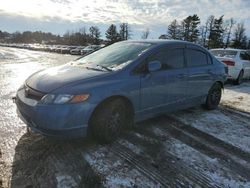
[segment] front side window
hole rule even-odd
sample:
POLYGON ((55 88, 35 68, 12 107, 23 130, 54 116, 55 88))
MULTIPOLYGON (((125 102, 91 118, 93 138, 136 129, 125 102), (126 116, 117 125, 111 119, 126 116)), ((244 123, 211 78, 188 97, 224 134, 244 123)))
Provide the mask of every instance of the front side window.
POLYGON ((186 53, 187 63, 188 67, 194 67, 208 65, 207 54, 203 52, 198 50, 188 49, 187 48, 186 53))
POLYGON ((167 69, 175 69, 184 68, 184 50, 180 48, 176 49, 163 49, 159 51, 159 52, 152 56, 148 58, 148 62, 156 60, 160 61, 162 64, 162 69, 166 70, 167 69))

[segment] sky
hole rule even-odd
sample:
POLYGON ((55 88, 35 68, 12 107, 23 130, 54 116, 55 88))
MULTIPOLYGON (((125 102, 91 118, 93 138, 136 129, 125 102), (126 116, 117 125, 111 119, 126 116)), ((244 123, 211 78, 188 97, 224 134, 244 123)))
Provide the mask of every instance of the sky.
POLYGON ((250 38, 250 0, 0 0, 0 30, 9 32, 22 31, 38 31, 51 32, 55 34, 63 35, 67 31, 77 31, 84 27, 87 29, 91 26, 98 26, 101 30, 103 39, 105 36, 105 32, 111 23, 118 25, 123 22, 127 22, 130 27, 132 40, 141 38, 142 32, 149 28, 150 33, 149 38, 158 38, 161 34, 165 34, 167 30, 167 26, 176 18, 179 22, 190 15, 197 14, 201 20, 201 24, 204 24, 209 16, 213 15, 217 18, 223 15, 225 20, 233 18, 239 23, 244 22, 247 34, 250 38))

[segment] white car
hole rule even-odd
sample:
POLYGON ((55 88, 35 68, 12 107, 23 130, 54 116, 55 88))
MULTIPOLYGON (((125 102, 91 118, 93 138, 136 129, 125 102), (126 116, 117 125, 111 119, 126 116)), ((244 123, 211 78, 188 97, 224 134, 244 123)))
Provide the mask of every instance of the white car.
POLYGON ((217 59, 221 61, 228 66, 228 79, 234 80, 236 84, 240 84, 244 78, 249 78, 250 76, 250 56, 247 52, 246 50, 236 49, 211 49, 210 51, 217 59))

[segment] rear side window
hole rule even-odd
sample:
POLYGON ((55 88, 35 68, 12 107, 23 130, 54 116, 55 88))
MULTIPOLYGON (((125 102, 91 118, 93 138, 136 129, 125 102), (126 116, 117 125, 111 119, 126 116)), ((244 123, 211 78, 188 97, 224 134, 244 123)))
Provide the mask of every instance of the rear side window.
POLYGON ((162 68, 163 70, 170 69, 176 69, 183 68, 184 66, 184 50, 180 48, 176 48, 178 49, 163 49, 159 51, 159 52, 152 56, 148 58, 148 62, 156 60, 160 61, 162 64, 162 68))
POLYGON ((203 66, 210 64, 211 64, 211 61, 208 61, 208 59, 207 54, 203 52, 198 50, 188 49, 187 48, 186 53, 187 63, 188 67, 192 67, 203 66))
POLYGON ((237 51, 231 50, 210 50, 210 51, 214 56, 218 57, 222 57, 235 58, 236 54, 237 56, 237 51))
POLYGON ((244 52, 240 52, 240 59, 243 60, 250 60, 249 55, 248 54, 244 52))

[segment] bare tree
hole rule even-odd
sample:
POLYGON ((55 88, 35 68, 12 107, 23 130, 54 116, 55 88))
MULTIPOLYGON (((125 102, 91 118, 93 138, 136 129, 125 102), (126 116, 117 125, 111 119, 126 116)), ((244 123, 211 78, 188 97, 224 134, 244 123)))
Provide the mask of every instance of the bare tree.
POLYGON ((233 27, 236 23, 232 17, 229 21, 227 31, 227 37, 225 47, 227 48, 229 46, 230 40, 232 29, 233 27))
POLYGON ((124 41, 122 40, 128 40, 130 37, 131 33, 128 23, 123 23, 121 24, 120 25, 120 30, 119 34, 120 36, 120 40, 124 41))
POLYGON ((244 23, 238 23, 236 26, 234 33, 233 44, 231 45, 235 48, 241 48, 245 49, 247 46, 247 37, 246 37, 244 23))
POLYGON ((141 39, 147 39, 150 33, 150 32, 149 28, 146 28, 145 32, 144 30, 141 36, 141 39))
POLYGON ((203 46, 207 46, 207 43, 206 42, 210 33, 212 29, 214 20, 214 16, 212 15, 210 15, 207 20, 205 25, 204 32, 202 37, 203 41, 203 46))

